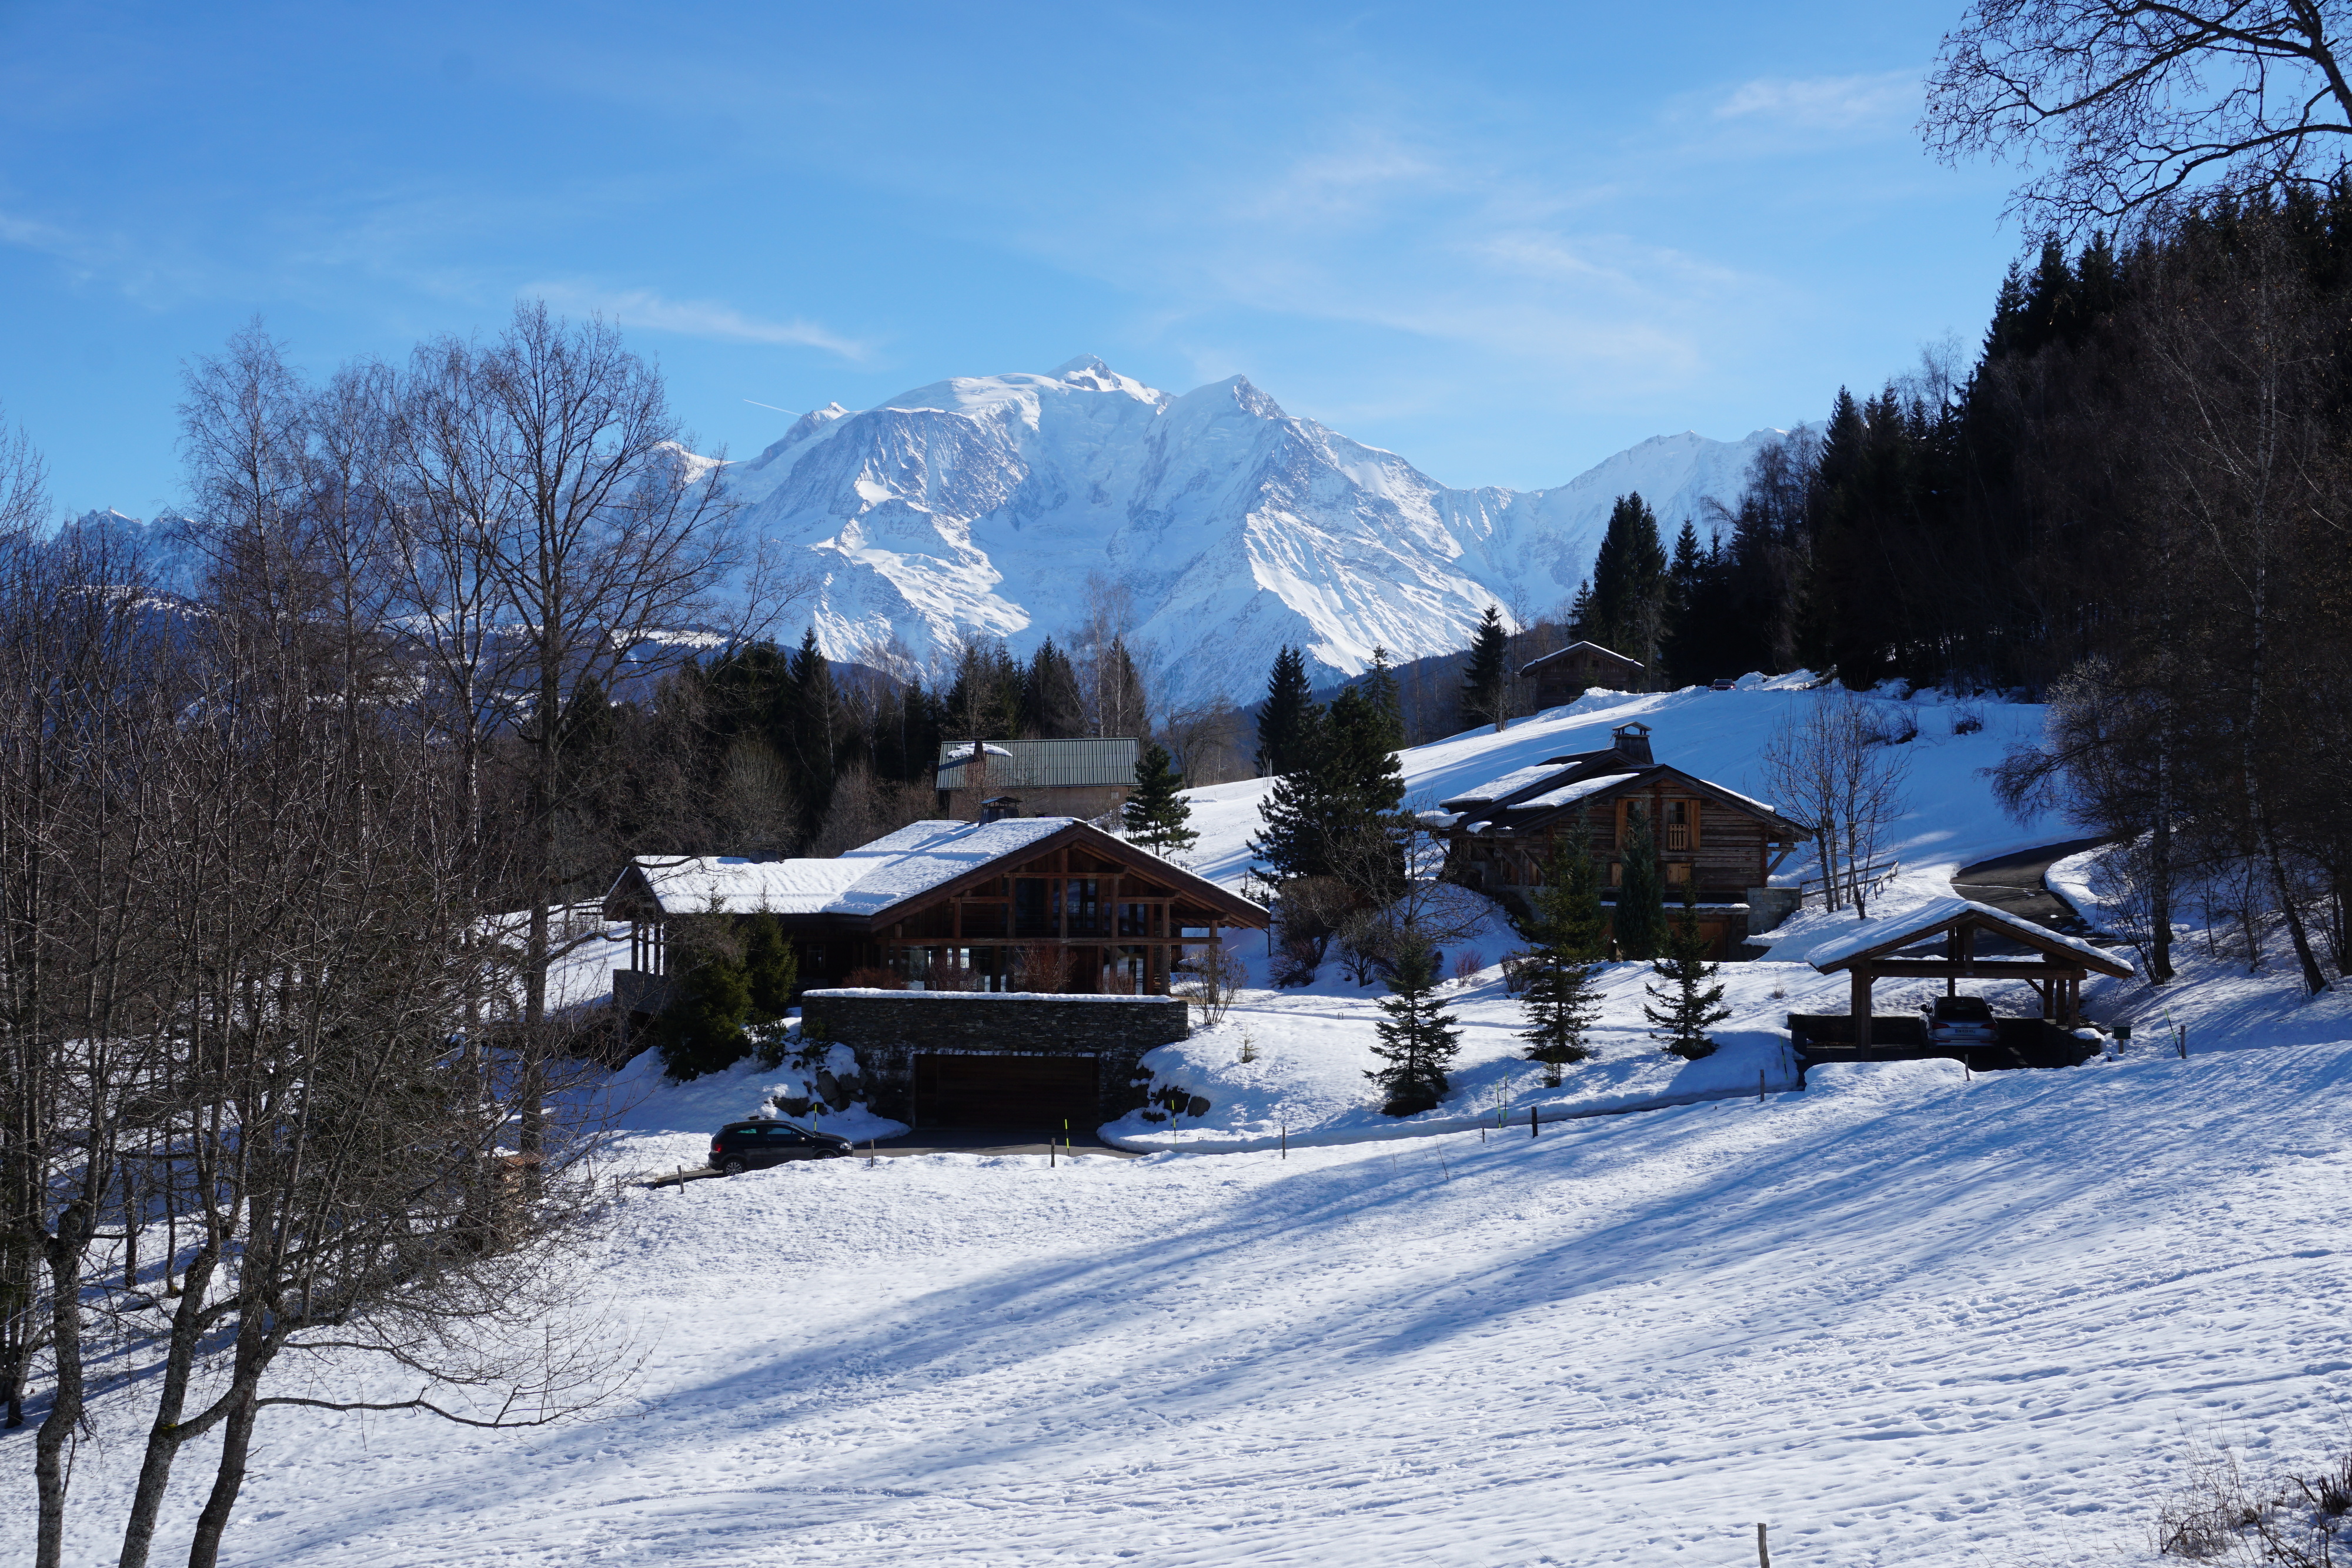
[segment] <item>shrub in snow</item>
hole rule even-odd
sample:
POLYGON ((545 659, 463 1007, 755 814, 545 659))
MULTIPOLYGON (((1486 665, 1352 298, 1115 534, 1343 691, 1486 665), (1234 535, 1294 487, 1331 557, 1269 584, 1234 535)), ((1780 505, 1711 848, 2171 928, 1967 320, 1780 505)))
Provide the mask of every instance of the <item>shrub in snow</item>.
POLYGON ((2345 1561, 2344 1548, 2352 1536, 2352 1453, 2307 1470, 2288 1469, 2258 1485, 2247 1478, 2233 1453, 2216 1453, 2199 1445, 2189 1455, 2191 1480, 2159 1506, 2152 1532, 2158 1553, 2196 1560, 2299 1568, 2322 1568, 2345 1561))
POLYGON ((1442 1013, 1435 998, 1437 956, 1432 948, 1418 947, 1401 955, 1390 984, 1391 995, 1378 1005, 1384 1017, 1376 1025, 1379 1042, 1371 1049, 1385 1065, 1365 1074, 1384 1091, 1383 1113, 1392 1116, 1412 1115, 1436 1107, 1449 1088, 1446 1073, 1460 1046, 1456 1018, 1442 1013))
POLYGON ((1643 1012, 1664 1050, 1692 1061, 1712 1054, 1717 1048, 1706 1031, 1731 1016, 1731 1009, 1721 1005, 1726 988, 1719 982, 1708 986, 1720 967, 1706 960, 1709 942, 1699 925, 1695 901, 1686 886, 1683 908, 1672 921, 1666 956, 1653 963, 1654 973, 1667 984, 1645 983, 1646 993, 1658 1006, 1644 1005, 1643 1012))
POLYGON ((1474 948, 1465 950, 1457 954, 1453 963, 1453 975, 1459 988, 1466 988, 1474 984, 1486 965, 1483 954, 1474 948))

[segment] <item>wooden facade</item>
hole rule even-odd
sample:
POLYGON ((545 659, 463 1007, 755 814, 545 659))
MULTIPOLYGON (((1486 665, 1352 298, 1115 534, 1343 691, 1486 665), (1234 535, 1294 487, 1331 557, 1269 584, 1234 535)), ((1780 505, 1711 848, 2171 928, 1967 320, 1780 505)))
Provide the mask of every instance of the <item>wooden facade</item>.
MULTIPOLYGON (((751 897, 730 899, 721 906, 730 914, 773 913, 795 949, 803 987, 839 986, 857 971, 881 970, 908 988, 979 991, 1044 989, 1076 994, 1163 995, 1191 953, 1219 942, 1229 928, 1265 929, 1269 918, 1262 907, 1082 822, 1073 821, 1019 849, 867 914, 759 905, 751 897)), ((665 908, 643 866, 632 865, 606 900, 606 917, 632 921, 633 959, 667 974, 662 924, 681 912, 665 908)))
POLYGON ((1642 812, 1651 827, 1671 909, 1689 888, 1718 956, 1726 956, 1747 934, 1748 890, 1768 886, 1772 872, 1810 836, 1810 829, 1743 795, 1653 759, 1647 727, 1634 723, 1616 730, 1610 749, 1559 757, 1444 803, 1447 875, 1525 914, 1552 852, 1582 828, 1607 889, 1622 885, 1623 849, 1634 811, 1642 812))
POLYGON ((1532 685, 1534 705, 1539 708, 1562 706, 1576 700, 1592 686, 1613 690, 1641 689, 1644 666, 1641 662, 1592 643, 1580 641, 1525 664, 1519 673, 1522 680, 1532 685))

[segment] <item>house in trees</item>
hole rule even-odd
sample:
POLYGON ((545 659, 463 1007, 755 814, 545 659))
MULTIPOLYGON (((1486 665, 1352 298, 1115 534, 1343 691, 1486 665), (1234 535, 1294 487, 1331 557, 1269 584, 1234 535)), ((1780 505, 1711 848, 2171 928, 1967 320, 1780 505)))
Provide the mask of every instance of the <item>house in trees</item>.
POLYGON ((1580 641, 1525 664, 1519 673, 1522 680, 1532 684, 1534 706, 1540 708, 1558 706, 1575 701, 1588 689, 1596 686, 1612 690, 1635 690, 1644 667, 1641 662, 1590 642, 1580 641))
POLYGON ((1717 957, 1731 956, 1748 934, 1752 896, 1767 890, 1770 874, 1812 831, 1765 804, 1654 758, 1649 727, 1635 722, 1614 729, 1610 748, 1552 758, 1447 800, 1425 819, 1447 841, 1445 875, 1495 897, 1522 915, 1528 914, 1528 890, 1538 885, 1554 848, 1583 823, 1593 857, 1609 889, 1621 885, 1624 876, 1623 845, 1633 811, 1641 811, 1652 828, 1670 911, 1691 887, 1717 957))
POLYGON ((803 987, 840 985, 856 972, 910 989, 1162 995, 1190 948, 1213 944, 1230 928, 1265 929, 1266 910, 1146 852, 1069 817, 1026 817, 991 822, 922 821, 833 859, 751 860, 729 857, 637 857, 625 867, 604 902, 606 919, 631 923, 631 967, 616 973, 615 997, 628 1011, 669 972, 667 923, 688 915, 773 914, 794 949, 803 987))
POLYGON ((976 823, 1024 817, 1098 818, 1123 806, 1134 789, 1139 746, 1135 737, 1013 740, 966 740, 942 743, 935 772, 939 816, 976 823))

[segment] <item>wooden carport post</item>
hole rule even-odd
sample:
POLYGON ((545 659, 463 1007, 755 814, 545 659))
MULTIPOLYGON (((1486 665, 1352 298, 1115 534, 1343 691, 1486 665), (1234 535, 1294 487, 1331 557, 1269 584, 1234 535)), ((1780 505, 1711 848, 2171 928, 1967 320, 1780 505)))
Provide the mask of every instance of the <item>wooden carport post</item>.
POLYGON ((1856 965, 1852 971, 1852 1012, 1853 1019, 1854 1042, 1858 1051, 1868 1049, 1871 1043, 1874 974, 1866 965, 1856 965))

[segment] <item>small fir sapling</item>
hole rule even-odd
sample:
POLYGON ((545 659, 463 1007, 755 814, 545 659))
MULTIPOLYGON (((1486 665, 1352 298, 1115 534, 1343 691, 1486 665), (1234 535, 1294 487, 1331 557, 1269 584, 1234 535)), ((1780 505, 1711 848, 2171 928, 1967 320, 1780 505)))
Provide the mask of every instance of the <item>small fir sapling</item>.
POLYGON ((1589 836, 1580 827, 1566 842, 1555 842, 1533 899, 1532 951, 1521 961, 1519 991, 1528 1027, 1519 1036, 1528 1042, 1525 1056, 1546 1066, 1546 1087, 1559 1087, 1563 1066, 1586 1060, 1595 1054, 1584 1038, 1601 1009, 1595 977, 1607 931, 1607 917, 1599 896, 1599 876, 1590 852, 1589 836))
POLYGON ((1664 945, 1666 935, 1664 904, 1664 887, 1654 837, 1646 813, 1637 805, 1629 809, 1623 849, 1623 876, 1613 908, 1612 928, 1618 956, 1627 960, 1654 959, 1664 945))
POLYGON ((1415 946, 1400 955, 1390 986, 1392 994, 1378 1004, 1384 1017, 1375 1025, 1379 1041, 1371 1050, 1384 1065, 1365 1074, 1384 1092, 1383 1113, 1392 1116, 1407 1116, 1435 1108, 1448 1090, 1446 1072, 1459 1049, 1458 1019, 1441 1011, 1436 998, 1438 955, 1427 946, 1415 946))
POLYGON ((1145 748, 1138 761, 1134 790, 1121 810, 1121 821, 1129 840, 1163 856, 1189 850, 1197 841, 1199 834, 1189 827, 1190 805, 1181 793, 1183 777, 1173 769, 1170 755, 1164 747, 1155 742, 1145 748))
POLYGON ((1717 1049, 1706 1031, 1731 1016, 1731 1009, 1721 1005, 1725 988, 1719 981, 1711 985, 1720 967, 1707 960, 1709 940, 1700 926, 1691 887, 1685 885, 1683 906, 1671 923, 1666 956, 1654 962, 1653 969, 1663 984, 1647 982, 1645 992, 1661 1006, 1644 1005, 1644 1015, 1664 1051, 1692 1061, 1711 1054, 1717 1049))

